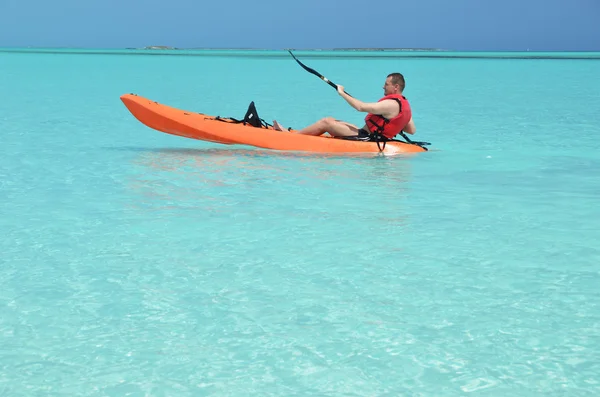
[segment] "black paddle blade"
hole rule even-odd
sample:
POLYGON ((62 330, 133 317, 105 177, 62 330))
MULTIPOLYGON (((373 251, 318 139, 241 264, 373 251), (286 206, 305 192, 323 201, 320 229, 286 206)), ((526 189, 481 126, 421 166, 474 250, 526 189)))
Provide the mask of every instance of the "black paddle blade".
POLYGON ((315 70, 305 65, 295 57, 293 53, 289 50, 288 51, 300 66, 304 69, 310 73, 315 75, 321 79, 326 82, 335 89, 337 90, 337 85, 334 83, 330 81, 325 77, 315 70))
POLYGON ((321 78, 323 77, 323 76, 313 69, 305 65, 295 57, 293 53, 289 50, 288 51, 300 66, 310 73, 311 73, 321 78))

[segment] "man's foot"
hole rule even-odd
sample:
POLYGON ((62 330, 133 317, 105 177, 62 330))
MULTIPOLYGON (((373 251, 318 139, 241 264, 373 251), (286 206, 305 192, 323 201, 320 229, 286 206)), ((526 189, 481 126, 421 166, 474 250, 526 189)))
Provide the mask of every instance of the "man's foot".
POLYGON ((273 128, 276 130, 280 131, 284 131, 284 129, 282 125, 278 122, 275 120, 273 120, 273 128))

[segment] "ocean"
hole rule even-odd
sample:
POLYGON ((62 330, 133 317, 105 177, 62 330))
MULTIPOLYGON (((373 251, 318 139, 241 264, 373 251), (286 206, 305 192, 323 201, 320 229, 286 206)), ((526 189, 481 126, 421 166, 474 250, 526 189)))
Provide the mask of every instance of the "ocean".
POLYGON ((302 69, 286 51, 0 49, 0 131, 2 138, 0 165, 0 250, 0 396, 462 396, 595 396, 600 394, 600 141, 600 53, 494 53, 335 51, 296 51, 296 57, 365 102, 380 99, 387 73, 403 72, 417 130, 414 139, 431 142, 430 151, 412 156, 351 157, 274 151, 191 140, 154 131, 135 120, 118 98, 132 92, 171 106, 213 115, 241 118, 252 100, 261 118, 298 129, 328 115, 359 124, 363 117, 324 82, 302 69))

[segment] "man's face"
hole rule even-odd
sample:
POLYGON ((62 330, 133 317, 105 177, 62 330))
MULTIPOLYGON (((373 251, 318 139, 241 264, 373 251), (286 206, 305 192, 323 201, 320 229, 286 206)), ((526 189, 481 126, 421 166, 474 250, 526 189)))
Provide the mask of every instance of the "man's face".
POLYGON ((388 95, 396 93, 397 91, 398 86, 393 84, 392 85, 391 77, 388 77, 385 82, 383 89, 384 89, 384 95, 388 95))

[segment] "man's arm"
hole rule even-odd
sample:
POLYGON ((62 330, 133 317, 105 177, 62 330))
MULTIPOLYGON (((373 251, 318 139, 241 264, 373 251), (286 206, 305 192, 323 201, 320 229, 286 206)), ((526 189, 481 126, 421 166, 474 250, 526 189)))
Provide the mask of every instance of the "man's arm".
POLYGON ((412 117, 411 118, 406 126, 407 127, 404 127, 403 131, 407 133, 412 134, 416 133, 416 127, 412 117))
POLYGON ((352 97, 345 92, 343 86, 338 85, 338 92, 352 107, 361 112, 363 112, 381 115, 387 118, 392 118, 399 113, 399 109, 398 103, 394 100, 385 100, 380 102, 372 103, 366 103, 352 97))

